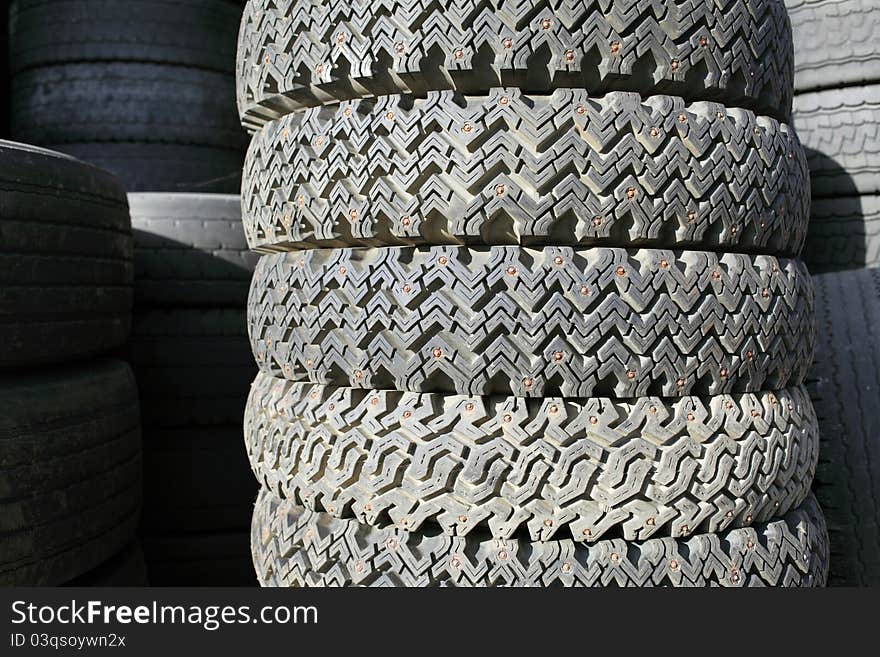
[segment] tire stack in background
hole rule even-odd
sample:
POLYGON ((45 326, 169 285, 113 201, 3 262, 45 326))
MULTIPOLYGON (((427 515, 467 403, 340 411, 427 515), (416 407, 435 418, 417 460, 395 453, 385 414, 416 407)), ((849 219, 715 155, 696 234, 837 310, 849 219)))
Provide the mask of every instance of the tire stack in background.
POLYGON ((58 585, 76 579, 84 583, 124 555, 132 568, 137 568, 139 549, 134 543, 142 496, 142 455, 137 389, 132 371, 126 363, 104 357, 126 341, 132 321, 132 237, 125 192, 114 177, 89 164, 39 148, 4 141, 0 143, 0 406, 0 580, 3 585, 58 585))
POLYGON ((12 130, 16 138, 50 146, 98 164, 116 173, 128 189, 135 243, 135 313, 128 355, 138 380, 144 425, 145 501, 140 531, 152 585, 234 585, 254 583, 248 542, 253 484, 240 434, 247 391, 255 371, 246 335, 245 306, 252 267, 240 222, 239 189, 247 136, 238 124, 234 101, 235 43, 243 6, 228 0, 17 0, 11 8, 12 130))
POLYGON ((260 373, 252 387, 244 423, 251 464, 262 486, 252 522, 252 554, 260 583, 285 586, 822 585, 827 573, 827 536, 821 511, 809 491, 819 450, 816 417, 802 381, 811 362, 815 337, 812 282, 799 259, 809 210, 806 159, 788 120, 792 88, 791 33, 782 1, 735 0, 704 5, 676 1, 566 5, 530 0, 511 9, 502 3, 343 2, 328 6, 306 0, 250 0, 239 35, 238 98, 243 125, 254 131, 242 183, 243 222, 250 246, 261 252, 248 301, 249 332, 260 373))
POLYGON ((880 426, 873 410, 880 406, 880 329, 880 150, 880 5, 873 0, 787 0, 795 39, 795 96, 793 122, 808 152, 813 197, 811 220, 804 257, 815 276, 819 337, 811 387, 823 437, 815 490, 827 517, 832 550, 830 584, 880 586, 880 426))

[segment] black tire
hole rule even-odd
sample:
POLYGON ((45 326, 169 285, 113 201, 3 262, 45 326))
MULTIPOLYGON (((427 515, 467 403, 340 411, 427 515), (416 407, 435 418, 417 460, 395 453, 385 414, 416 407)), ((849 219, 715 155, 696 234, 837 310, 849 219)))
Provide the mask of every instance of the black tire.
POLYGON ((140 387, 143 420, 146 427, 195 427, 241 425, 250 384, 256 373, 246 334, 245 309, 159 309, 138 311, 135 315, 130 348, 130 359, 140 387))
POLYGON ((377 526, 392 524, 409 532, 439 526, 451 536, 488 529, 495 538, 511 539, 522 531, 535 541, 567 536, 588 543, 613 535, 636 541, 655 536, 681 537, 768 521, 800 505, 810 490, 818 456, 819 438, 813 406, 803 387, 768 393, 677 399, 643 397, 632 400, 494 397, 490 398, 362 390, 285 382, 260 374, 254 384, 245 418, 245 438, 252 466, 264 488, 311 509, 377 526))
POLYGON ((692 100, 714 100, 745 107, 785 120, 789 114, 793 72, 791 30, 782 0, 742 0, 695 4, 689 0, 666 1, 659 7, 650 0, 622 4, 550 3, 543 0, 525 0, 514 5, 498 1, 425 3, 421 0, 323 3, 300 0, 252 0, 245 9, 239 39, 238 62, 238 103, 244 125, 252 128, 302 107, 366 96, 448 89, 477 94, 496 86, 516 86, 528 92, 545 92, 555 88, 571 87, 599 93, 617 89, 647 94, 672 93, 692 100))
POLYGON ((139 308, 162 306, 214 306, 245 307, 251 275, 258 257, 249 251, 242 228, 240 198, 235 195, 183 194, 130 194, 129 198, 135 242, 135 302, 139 308))
POLYGON ((155 143, 97 143, 91 143, 51 145, 54 149, 95 164, 115 174, 126 189, 131 192, 164 192, 238 194, 241 188, 241 169, 245 152, 235 149, 228 149, 203 146, 155 143))
POLYGON ((880 405, 880 269, 823 274, 815 277, 819 323, 819 340, 811 390, 819 419, 822 441, 815 485, 816 493, 827 515, 832 551, 831 583, 852 586, 880 586, 880 419, 875 411, 880 405))
POLYGON ((132 63, 103 62, 61 64, 20 72, 12 79, 12 130, 17 139, 28 143, 57 145, 69 143, 120 142, 171 143, 240 150, 246 149, 246 136, 238 124, 231 99, 234 92, 234 81, 232 75, 178 66, 132 63))
POLYGON ((633 245, 797 255, 803 245, 809 206, 808 172, 802 147, 789 125, 715 103, 686 104, 681 98, 618 92, 595 98, 582 91, 564 89, 545 96, 529 96, 515 89, 492 89, 487 96, 461 96, 448 91, 429 94, 425 100, 396 95, 301 111, 265 125, 252 141, 245 164, 243 199, 245 228, 252 248, 274 251, 321 246, 399 245, 420 243, 633 245))
POLYGON ((880 267, 880 195, 865 195, 814 200, 812 204, 810 225, 803 258, 809 269, 813 274, 868 267, 880 267))
POLYGON ((280 378, 351 387, 483 395, 610 397, 702 395, 779 389, 802 382, 812 360, 815 333, 812 282, 801 262, 771 257, 689 251, 496 247, 478 249, 451 246, 373 249, 317 249, 262 257, 257 266, 248 306, 248 324, 253 351, 262 370, 280 378))
POLYGON ((130 368, 122 362, 104 361, 82 366, 33 374, 0 374, 0 432, 3 458, 0 464, 0 585, 61 585, 97 566, 121 550, 133 538, 142 499, 141 444, 136 386, 130 368))
POLYGON ((64 584, 69 587, 148 587, 147 571, 143 553, 139 542, 135 541, 116 555, 93 570, 64 584))
POLYGON ((863 87, 852 87, 797 95, 793 122, 807 152, 813 197, 821 198, 880 193, 880 130, 876 129, 880 121, 880 84, 863 87))
POLYGON ((880 9, 875 0, 785 0, 791 20, 795 50, 795 90, 801 91, 844 86, 880 80, 880 9))
POLYGON ((131 323, 132 285, 132 238, 125 192, 110 174, 61 154, 9 142, 0 142, 0 344, 0 368, 30 367, 73 360, 112 350, 126 341, 131 323))
POLYGON ((142 541, 148 569, 149 578, 151 586, 254 587, 258 586, 250 554, 249 533, 245 531, 236 533, 171 536, 158 538, 147 538, 142 541))
POLYGON ((234 70, 235 46, 242 8, 215 0, 55 0, 15 0, 11 9, 11 67, 13 71, 68 62, 109 61, 150 62, 209 69, 230 73, 234 70))
POLYGON ((259 581, 264 586, 322 587, 327 586, 515 586, 643 586, 662 585, 680 587, 711 586, 824 586, 828 565, 828 540, 823 516, 813 497, 784 517, 750 527, 694 536, 688 539, 656 538, 636 543, 614 538, 587 545, 566 539, 534 544, 523 539, 500 540, 473 533, 463 537, 451 537, 437 533, 410 534, 396 529, 373 527, 311 511, 280 500, 263 489, 257 502, 251 536, 253 559, 259 581))

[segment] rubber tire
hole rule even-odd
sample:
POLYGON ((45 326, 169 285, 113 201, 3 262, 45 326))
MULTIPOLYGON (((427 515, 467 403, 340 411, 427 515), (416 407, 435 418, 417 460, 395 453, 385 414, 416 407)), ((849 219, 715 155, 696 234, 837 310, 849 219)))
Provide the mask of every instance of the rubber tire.
POLYGON ((567 536, 591 542, 610 535, 635 541, 665 535, 680 537, 766 521, 799 506, 809 492, 818 457, 819 437, 814 410, 805 389, 799 387, 777 392, 672 400, 649 396, 632 400, 492 397, 488 398, 374 391, 285 382, 260 374, 253 385, 243 427, 251 465, 263 487, 308 508, 376 526, 391 524, 411 532, 439 525, 447 534, 460 536, 481 529, 506 540, 522 532, 535 541, 567 536))
POLYGON ((638 543, 615 539, 584 545, 567 539, 537 544, 522 539, 500 540, 473 533, 461 538, 422 532, 414 534, 388 528, 377 528, 303 509, 288 501, 282 502, 263 489, 257 501, 251 535, 253 559, 260 585, 277 587, 374 586, 415 587, 442 586, 664 586, 685 587, 710 586, 824 586, 828 567, 828 538, 822 513, 811 494, 803 506, 779 519, 751 527, 695 536, 687 539, 657 538, 638 543))
POLYGON ((152 143, 121 143, 52 144, 52 148, 92 163, 115 174, 126 189, 131 192, 162 192, 239 194, 241 187, 241 169, 244 158, 244 151, 202 146, 152 143))
POLYGON ((114 349, 124 343, 130 330, 132 297, 132 239, 126 197, 118 182, 106 172, 63 155, 38 148, 0 141, 0 319, 0 369, 46 365, 88 357, 114 349))
POLYGON ((823 274, 815 277, 820 331, 816 362, 812 374, 811 390, 819 419, 822 441, 815 485, 816 493, 827 513, 832 555, 831 584, 851 586, 880 586, 880 422, 876 411, 880 406, 880 268, 823 274))
POLYGON ((824 88, 838 87, 880 81, 880 9, 874 0, 785 0, 791 21, 795 48, 795 90, 799 92, 824 88))
POLYGON ((135 541, 125 548, 119 553, 93 570, 63 585, 69 587, 86 587, 90 588, 99 587, 148 587, 147 571, 143 553, 139 543, 135 541))
POLYGON ((231 74, 234 69, 235 47, 242 9, 230 3, 219 3, 215 0, 131 0, 121 3, 116 0, 16 0, 11 7, 11 71, 16 72, 30 68, 70 62, 109 61, 150 62, 209 69, 231 74))
POLYGON ((798 95, 795 102, 794 125, 806 149, 810 171, 813 198, 824 198, 880 193, 880 90, 880 84, 864 87, 852 87, 798 95))
POLYGON ((812 360, 815 335, 812 281, 801 262, 758 256, 687 251, 496 247, 411 247, 379 249, 323 249, 264 256, 257 265, 248 306, 248 325, 252 348, 262 371, 283 379, 364 388, 482 395, 612 397, 701 395, 778 389, 802 383, 812 360))
POLYGON ((140 388, 144 427, 197 427, 241 425, 250 384, 256 373, 246 334, 245 309, 155 309, 136 311, 129 354, 140 388))
POLYGON ((90 364, 35 373, 0 374, 0 433, 3 445, 0 466, 0 584, 7 586, 49 586, 64 583, 90 570, 120 551, 133 537, 139 514, 142 494, 141 465, 141 441, 136 384, 128 365, 117 361, 97 361, 90 364))
POLYGON ((580 90, 558 90, 547 96, 528 96, 515 89, 492 89, 487 96, 461 96, 448 91, 431 93, 425 100, 396 95, 307 110, 265 125, 252 141, 246 158, 243 188, 244 223, 251 247, 268 252, 313 247, 459 243, 480 244, 566 244, 682 248, 798 255, 802 247, 809 214, 808 172, 802 147, 790 126, 716 103, 686 104, 681 98, 617 92, 595 98, 580 90))
POLYGON ((258 585, 250 555, 248 531, 242 533, 187 535, 142 539, 151 587, 222 587, 254 587, 258 585))
POLYGON ((258 257, 249 250, 242 228, 240 197, 235 195, 181 194, 129 194, 135 242, 135 303, 139 308, 162 306, 214 306, 245 307, 250 279, 258 257))
POLYGON ((880 267, 880 195, 865 195, 814 200, 812 204, 810 225, 803 258, 809 269, 813 274, 868 267, 880 267))
POLYGON ((478 94, 497 86, 517 87, 531 93, 566 87, 585 89, 592 94, 620 89, 644 94, 671 93, 692 100, 716 100, 786 120, 790 110, 793 70, 791 29, 782 0, 737 0, 696 4, 689 0, 639 0, 623 4, 551 3, 541 0, 525 0, 513 4, 501 2, 411 2, 404 5, 394 0, 323 3, 300 0, 252 0, 245 9, 238 43, 238 102, 243 124, 252 129, 303 107, 368 96, 410 92, 422 96, 433 90, 449 89, 478 94))

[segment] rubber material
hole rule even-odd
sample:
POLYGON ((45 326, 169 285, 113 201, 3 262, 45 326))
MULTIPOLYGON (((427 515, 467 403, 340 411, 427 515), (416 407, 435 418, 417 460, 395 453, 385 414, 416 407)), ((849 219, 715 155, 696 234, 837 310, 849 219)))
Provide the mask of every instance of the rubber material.
POLYGON ((812 359, 815 334, 812 283, 801 262, 764 256, 647 250, 497 247, 478 249, 459 247, 384 248, 380 249, 323 249, 266 256, 258 263, 248 305, 248 325, 253 351, 263 371, 291 380, 364 388, 525 396, 673 396, 771 390, 801 383, 812 359))
POLYGON ((4 454, 0 466, 0 585, 42 586, 62 584, 94 568, 122 549, 133 537, 141 502, 141 445, 136 384, 128 365, 115 361, 98 361, 87 365, 32 373, 0 374, 0 453, 4 454))
POLYGON ((880 9, 875 0, 785 0, 791 21, 795 47, 795 89, 799 91, 842 86, 880 80, 880 9))
POLYGON ((249 251, 241 225, 240 199, 237 195, 175 194, 129 194, 135 241, 135 299, 138 307, 154 306, 218 306, 243 307, 246 303, 251 275, 258 257, 249 251))
POLYGON ((820 424, 822 442, 815 486, 816 492, 827 513, 832 553, 831 583, 852 586, 880 586, 880 421, 877 414, 880 401, 880 269, 832 273, 815 277, 819 323, 819 343, 811 388, 820 424))
POLYGON ((687 536, 771 519, 799 505, 809 492, 818 456, 819 435, 813 408, 803 387, 768 393, 673 400, 647 396, 632 400, 547 398, 534 400, 370 391, 285 382, 260 374, 253 386, 245 418, 245 438, 253 470, 264 487, 309 508, 377 526, 391 524, 413 532, 439 524, 447 534, 464 535, 478 528, 489 529, 493 537, 507 539, 527 530, 531 540, 571 537, 582 542, 617 536, 632 540, 666 535, 687 536))
POLYGON ((151 586, 205 586, 209 587, 224 586, 241 586, 256 587, 257 583, 250 555, 249 544, 249 535, 247 531, 241 533, 186 535, 143 539, 143 543, 151 586))
POLYGON ((812 204, 810 225, 803 258, 811 272, 815 273, 880 266, 880 195, 865 195, 815 200, 812 204))
POLYGON ((790 108, 793 68, 790 26, 782 0, 717 0, 707 4, 687 0, 551 3, 544 0, 427 2, 423 0, 253 0, 245 9, 238 45, 238 101, 243 123, 251 128, 303 107, 372 95, 454 89, 462 93, 480 93, 494 86, 512 86, 532 93, 567 87, 587 89, 591 94, 623 89, 644 94, 670 93, 694 100, 718 100, 786 120, 790 108))
POLYGON ((70 587, 148 587, 147 571, 143 553, 139 543, 135 541, 110 559, 93 570, 65 584, 70 587))
POLYGON ((92 166, 43 149, 0 141, 0 344, 0 369, 37 366, 69 361, 111 350, 125 342, 130 328, 133 272, 131 231, 125 194, 114 177, 92 166))
POLYGON ((242 8, 215 0, 53 0, 16 0, 12 7, 11 66, 13 71, 68 62, 119 61, 163 63, 209 69, 231 73, 234 67, 235 46, 242 8))
POLYGON ((702 534, 687 539, 657 538, 638 543, 608 539, 594 544, 577 543, 568 539, 535 544, 522 540, 499 540, 476 534, 459 537, 376 528, 302 509, 262 491, 255 510, 251 536, 253 559, 262 586, 479 586, 696 586, 823 586, 828 569, 828 541, 822 513, 812 496, 798 509, 777 520, 715 534, 702 534))
POLYGON ((807 151, 813 196, 821 198, 880 192, 880 84, 864 87, 852 87, 798 95, 795 104, 794 125, 807 151))
POLYGON ((194 309, 140 310, 136 312, 130 345, 130 359, 138 380, 145 426, 178 427, 223 426, 241 424, 249 386, 256 373, 246 334, 245 309, 225 309, 194 309))
POLYGON ((793 129, 777 121, 714 103, 687 104, 680 98, 617 92, 593 99, 584 91, 558 90, 547 96, 529 96, 515 89, 492 89, 487 96, 462 96, 449 92, 432 92, 424 99, 396 95, 307 110, 268 124, 253 138, 246 161, 243 185, 244 222, 251 247, 265 251, 326 246, 438 243, 640 245, 797 255, 802 247, 808 217, 809 191, 805 156, 793 129))

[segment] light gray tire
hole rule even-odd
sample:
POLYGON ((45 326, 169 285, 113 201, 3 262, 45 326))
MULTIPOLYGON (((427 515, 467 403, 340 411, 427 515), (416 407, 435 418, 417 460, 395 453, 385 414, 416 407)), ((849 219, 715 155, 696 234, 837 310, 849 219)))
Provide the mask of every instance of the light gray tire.
POLYGON ((129 195, 135 243, 135 302, 141 308, 149 306, 245 306, 251 275, 258 257, 249 251, 242 228, 240 199, 237 195, 145 193, 129 195))
POLYGON ((706 102, 687 104, 681 98, 616 92, 600 97, 567 88, 542 97, 525 94, 516 89, 492 89, 487 96, 461 96, 449 91, 429 93, 424 99, 395 95, 306 110, 267 124, 253 138, 246 160, 242 199, 245 227, 251 246, 264 252, 314 247, 431 243, 633 245, 758 252, 795 256, 800 252, 806 230, 809 201, 808 172, 802 147, 790 126, 746 111, 706 102))
POLYGON ((118 361, 99 361, 91 364, 30 374, 0 374, 0 514, 0 584, 24 586, 58 585, 83 574, 119 552, 134 537, 142 496, 141 463, 141 442, 136 384, 128 366, 118 361))
POLYGON ((248 326, 253 350, 262 371, 290 380, 365 388, 482 395, 612 397, 702 395, 779 389, 801 383, 812 360, 815 333, 812 282, 801 262, 771 257, 689 251, 501 247, 481 248, 441 247, 366 249, 317 249, 262 257, 256 268, 248 306, 248 326))
POLYGON ((0 345, 0 369, 37 366, 79 359, 114 349, 126 341, 131 323, 132 287, 132 236, 125 193, 113 176, 97 168, 58 153, 0 140, 0 345))
POLYGON ((809 269, 814 274, 835 271, 868 267, 880 267, 880 195, 864 195, 813 200, 809 231, 804 251, 803 258, 809 269))
POLYGON ((795 102, 794 125, 807 152, 813 197, 821 198, 880 193, 880 84, 862 87, 850 87, 798 95, 795 102))
POLYGON ((785 0, 791 21, 794 40, 795 77, 794 81, 796 92, 823 88, 838 87, 880 80, 880 9, 875 0, 785 0))
POLYGON ((438 586, 473 587, 622 586, 727 587, 766 586, 811 587, 825 585, 828 566, 828 542, 824 519, 815 499, 811 495, 800 508, 774 520, 751 527, 697 535, 686 539, 656 538, 640 542, 611 539, 587 544, 565 539, 538 544, 521 539, 500 540, 473 533, 463 537, 452 537, 437 533, 410 533, 390 528, 378 528, 306 510, 263 490, 258 499, 251 532, 252 557, 262 586, 307 587, 366 586, 421 587, 438 586))
POLYGON ((643 397, 634 400, 486 397, 370 391, 286 382, 260 374, 253 385, 245 417, 245 439, 254 473, 269 491, 313 509, 375 525, 391 524, 412 532, 439 526, 452 536, 488 528, 493 537, 509 539, 526 530, 532 541, 568 536, 590 542, 612 535, 631 540, 667 535, 682 537, 766 521, 798 506, 809 492, 818 456, 819 439, 814 410, 805 390, 799 387, 772 393, 675 398, 643 397))
POLYGON ((880 403, 880 268, 858 271, 829 273, 815 277, 820 331, 816 360, 812 374, 811 393, 815 401, 822 439, 815 491, 827 513, 832 555, 831 583, 852 586, 880 586, 880 418, 877 413, 880 403))
POLYGON ((421 0, 350 0, 326 3, 315 0, 252 0, 245 9, 238 45, 238 104, 244 125, 253 128, 303 107, 368 96, 411 92, 419 96, 433 90, 452 89, 462 93, 481 93, 492 87, 510 86, 537 93, 570 86, 598 94, 615 89, 649 94, 672 93, 693 100, 718 100, 786 120, 790 107, 793 69, 790 25, 782 0, 740 0, 696 4, 690 0, 666 0, 660 5, 649 0, 622 3, 549 3, 543 0, 432 3, 421 0))

